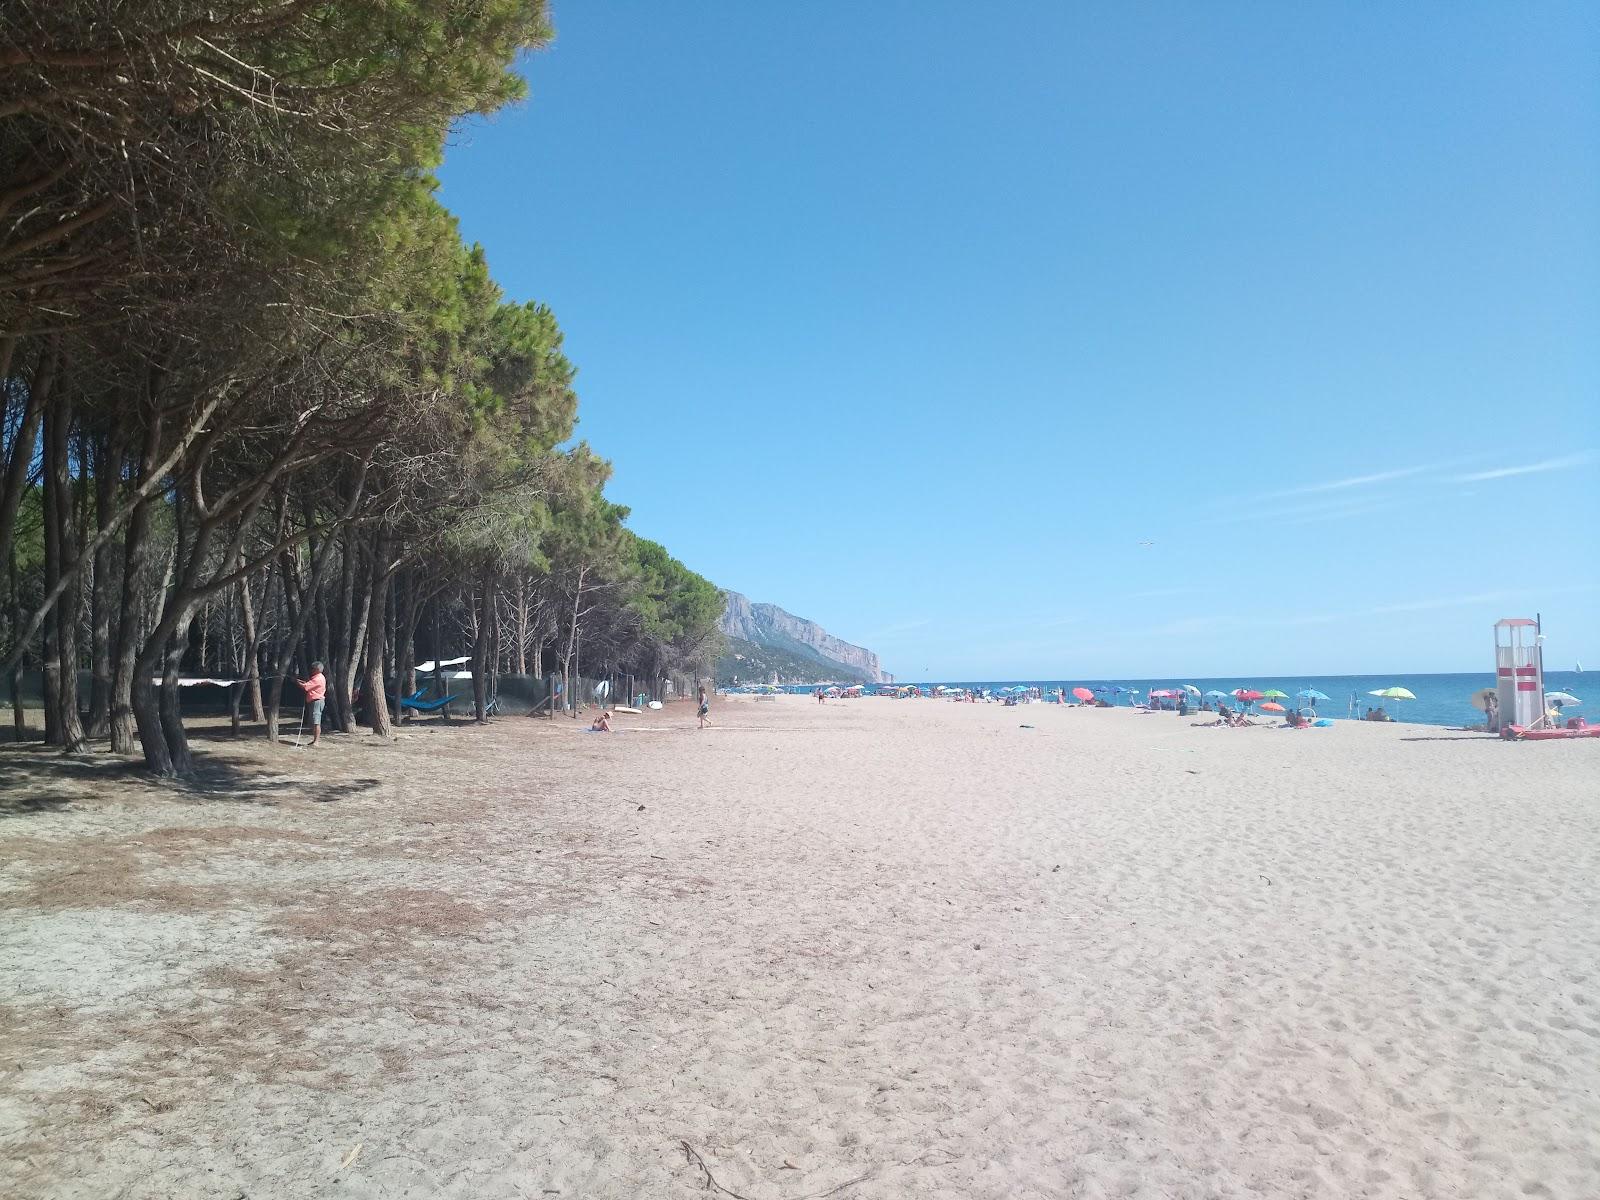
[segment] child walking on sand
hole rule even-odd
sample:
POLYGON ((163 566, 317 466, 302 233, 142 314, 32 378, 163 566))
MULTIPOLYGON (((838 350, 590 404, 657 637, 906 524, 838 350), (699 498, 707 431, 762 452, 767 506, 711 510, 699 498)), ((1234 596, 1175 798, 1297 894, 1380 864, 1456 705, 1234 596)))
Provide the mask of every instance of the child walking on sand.
POLYGON ((712 723, 709 717, 709 703, 706 688, 702 685, 698 690, 698 728, 703 729, 712 723))

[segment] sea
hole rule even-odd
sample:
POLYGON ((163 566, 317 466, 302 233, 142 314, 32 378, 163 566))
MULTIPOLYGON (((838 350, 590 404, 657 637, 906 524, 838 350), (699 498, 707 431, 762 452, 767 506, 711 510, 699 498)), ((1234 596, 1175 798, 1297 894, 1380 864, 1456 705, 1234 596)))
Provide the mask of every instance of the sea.
MULTIPOLYGON (((1454 728, 1483 722, 1483 714, 1471 704, 1470 697, 1480 689, 1495 686, 1493 671, 1463 673, 1337 676, 1297 675, 1210 678, 1180 677, 1149 679, 1017 679, 980 681, 954 680, 907 681, 925 689, 940 684, 961 688, 994 690, 1018 684, 1050 691, 1061 687, 1070 695, 1072 688, 1109 685, 1138 690, 1141 701, 1150 691, 1192 684, 1203 693, 1216 690, 1230 693, 1240 688, 1264 692, 1274 689, 1290 694, 1285 706, 1294 708, 1296 692, 1318 690, 1331 698, 1317 703, 1318 715, 1337 719, 1360 718, 1370 707, 1383 706, 1397 721, 1454 728), (1369 693, 1395 686, 1406 688, 1417 697, 1414 701, 1381 700, 1369 693)), ((1600 681, 1600 672, 1545 670, 1546 692, 1562 691, 1589 702, 1584 680, 1600 681)), ((1102 696, 1122 706, 1129 706, 1132 696, 1127 694, 1102 696)), ((1588 714, 1588 704, 1566 709, 1570 715, 1588 714)), ((1600 712, 1600 692, 1591 687, 1597 708, 1600 712)), ((809 692, 814 684, 789 690, 809 692)))

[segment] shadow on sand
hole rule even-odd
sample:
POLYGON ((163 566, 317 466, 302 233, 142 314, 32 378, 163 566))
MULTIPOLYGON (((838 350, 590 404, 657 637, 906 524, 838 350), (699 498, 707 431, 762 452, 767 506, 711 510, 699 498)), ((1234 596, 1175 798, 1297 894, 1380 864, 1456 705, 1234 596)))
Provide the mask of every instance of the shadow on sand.
MULTIPOLYGON (((284 772, 281 764, 227 758, 196 747, 194 772, 184 778, 161 780, 150 775, 139 761, 106 754, 65 755, 37 745, 26 744, 0 750, 0 819, 41 815, 62 811, 70 804, 111 798, 273 806, 294 795, 317 803, 330 803, 360 795, 381 785, 378 778, 319 780, 284 772)), ((213 731, 195 731, 194 742, 233 740, 225 729, 219 738, 213 731)))

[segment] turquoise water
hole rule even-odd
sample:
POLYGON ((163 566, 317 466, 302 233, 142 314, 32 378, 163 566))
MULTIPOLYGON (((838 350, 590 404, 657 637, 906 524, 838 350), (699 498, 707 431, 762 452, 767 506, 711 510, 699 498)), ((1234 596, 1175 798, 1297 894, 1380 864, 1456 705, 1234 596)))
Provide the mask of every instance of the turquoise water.
MULTIPOLYGON (((1214 690, 1229 692, 1242 688, 1264 691, 1276 689, 1290 694, 1287 707, 1293 707, 1296 692, 1314 688, 1332 698, 1318 704, 1318 715, 1344 719, 1352 695, 1356 696, 1358 717, 1370 706, 1383 705, 1399 721, 1440 726, 1461 726, 1481 722, 1484 716, 1470 704, 1470 696, 1479 689, 1495 685, 1493 671, 1477 673, 1334 676, 1297 675, 1211 678, 1175 677, 1155 679, 1114 679, 1084 678, 1064 680, 1021 679, 990 681, 932 680, 918 686, 931 686, 941 683, 958 687, 995 689, 1016 684, 1052 689, 1109 684, 1139 689, 1141 698, 1151 690, 1193 684, 1203 692, 1214 690), (1416 695, 1416 701, 1382 701, 1367 694, 1371 691, 1394 686, 1404 687, 1416 695)), ((1571 715, 1587 715, 1592 722, 1600 721, 1600 689, 1591 685, 1600 681, 1600 672, 1546 671, 1545 678, 1547 691, 1565 691, 1587 702, 1568 711, 1571 715)), ((1103 697, 1127 707, 1128 695, 1103 697)))

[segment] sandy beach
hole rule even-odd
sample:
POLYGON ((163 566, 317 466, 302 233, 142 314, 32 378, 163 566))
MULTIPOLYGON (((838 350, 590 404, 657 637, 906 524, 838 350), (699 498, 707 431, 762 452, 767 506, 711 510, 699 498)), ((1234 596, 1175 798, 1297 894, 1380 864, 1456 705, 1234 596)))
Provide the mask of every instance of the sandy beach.
POLYGON ((1174 714, 787 697, 720 701, 703 733, 684 704, 592 736, 568 720, 416 727, 396 746, 337 736, 313 756, 212 739, 201 785, 165 789, 101 760, 45 775, 41 749, 1 748, 0 1194, 22 1198, 531 1197, 1204 1197, 1591 1197, 1600 1194, 1600 743, 1517 745, 1431 727, 1345 723, 1318 731, 1200 729, 1174 714))

